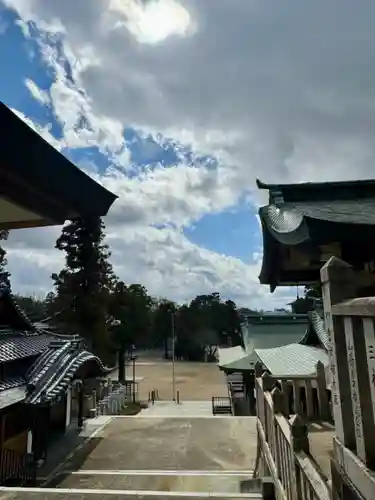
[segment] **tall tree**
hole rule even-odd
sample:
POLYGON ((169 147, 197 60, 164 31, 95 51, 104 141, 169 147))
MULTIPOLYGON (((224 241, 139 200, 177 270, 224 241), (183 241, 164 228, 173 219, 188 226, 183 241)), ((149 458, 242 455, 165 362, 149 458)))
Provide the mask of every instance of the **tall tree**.
MULTIPOLYGON (((1 279, 9 282, 10 273, 8 272, 6 267, 7 265, 7 259, 6 257, 7 253, 5 249, 1 246, 0 247, 0 271, 1 279)), ((9 235, 9 231, 5 230, 0 230, 0 240, 7 240, 9 235)))
POLYGON ((97 217, 88 217, 72 221, 64 226, 61 234, 56 243, 56 248, 65 252, 65 265, 59 274, 52 275, 56 292, 56 306, 61 313, 61 317, 72 332, 78 333, 86 339, 94 352, 104 357, 108 354, 109 342, 107 327, 107 311, 109 303, 110 292, 114 285, 115 280, 111 264, 109 262, 110 253, 108 247, 104 242, 105 235, 103 221, 97 217))
POLYGON ((172 327, 174 319, 173 316, 177 310, 177 306, 174 302, 167 299, 161 299, 158 303, 153 314, 153 325, 152 323, 153 330, 154 340, 156 344, 163 345, 164 352, 164 356, 167 360, 168 356, 168 345, 172 335, 172 327))
POLYGON ((128 287, 120 280, 116 285, 112 294, 110 306, 109 310, 112 321, 111 335, 115 348, 118 353, 118 363, 119 381, 125 380, 125 362, 126 352, 132 349, 132 345, 147 344, 150 324, 150 311, 152 304, 152 300, 145 287, 139 284, 132 284, 128 287))

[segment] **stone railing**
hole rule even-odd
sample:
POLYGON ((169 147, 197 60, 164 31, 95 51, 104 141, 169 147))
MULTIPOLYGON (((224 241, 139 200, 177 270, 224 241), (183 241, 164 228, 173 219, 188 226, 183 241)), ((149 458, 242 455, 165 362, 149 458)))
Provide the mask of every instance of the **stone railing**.
MULTIPOLYGON (((319 471, 309 456, 309 444, 307 426, 300 415, 292 415, 290 418, 286 408, 286 399, 277 385, 277 380, 266 373, 261 377, 256 377, 256 392, 258 445, 258 456, 256 470, 256 476, 271 476, 274 483, 276 498, 280 500, 329 500, 330 496, 327 483, 323 480, 319 471)), ((306 378, 305 382, 311 382, 311 378, 306 378)), ((303 380, 298 377, 299 381, 303 380)))

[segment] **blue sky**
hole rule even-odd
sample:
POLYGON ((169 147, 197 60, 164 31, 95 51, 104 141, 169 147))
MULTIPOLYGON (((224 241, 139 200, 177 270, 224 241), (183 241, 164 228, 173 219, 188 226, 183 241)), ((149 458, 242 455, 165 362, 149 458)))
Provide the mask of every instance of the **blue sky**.
MULTIPOLYGON (((256 213, 258 205, 265 201, 255 187, 256 177, 268 182, 293 182, 352 178, 353 164, 358 178, 371 177, 375 156, 374 71, 370 64, 375 48, 375 38, 369 20, 375 16, 375 2, 364 0, 363 8, 353 11, 350 0, 304 2, 260 0, 216 1, 213 13, 209 1, 183 0, 127 1, 81 0, 77 9, 77 2, 52 2, 48 0, 0 0, 0 61, 5 77, 0 80, 0 98, 65 155, 119 196, 105 221, 115 271, 126 282, 142 282, 153 295, 183 301, 201 293, 219 292, 243 305, 268 309, 285 305, 295 294, 293 290, 283 289, 272 295, 258 283, 262 244, 256 213)), ((62 256, 53 249, 59 227, 13 232, 7 244, 14 288, 26 293, 45 294, 51 287, 50 274, 62 266, 62 256)))
MULTIPOLYGON (((74 162, 100 178, 113 168, 113 156, 119 151, 109 152, 103 149, 100 144, 82 144, 74 148, 65 144, 63 122, 55 115, 53 103, 49 96, 56 77, 56 68, 51 67, 43 56, 43 34, 34 23, 24 23, 13 10, 3 8, 1 12, 2 40, 0 47, 0 64, 7 69, 7 77, 0 80, 0 90, 1 100, 14 109, 20 112, 40 130, 47 130, 52 138, 61 143, 60 150, 74 162), (37 99, 27 81, 40 90, 47 99, 37 99), (27 28, 29 35, 25 36, 27 28)), ((256 257, 261 247, 261 242, 258 223, 255 219, 255 208, 245 201, 245 196, 239 196, 235 202, 223 207, 208 207, 208 213, 197 211, 186 217, 179 213, 181 221, 174 220, 173 213, 161 223, 157 222, 149 224, 159 230, 176 226, 188 243, 199 249, 223 257, 228 257, 245 264, 256 264, 256 257)), ((123 122, 121 150, 126 151, 127 162, 125 175, 121 162, 116 164, 117 172, 135 181, 155 170, 167 169, 180 164, 195 171, 201 167, 214 172, 218 167, 219 160, 212 154, 194 152, 192 146, 158 132, 132 127, 130 123, 123 122)), ((68 61, 61 56, 61 45, 54 40, 50 44, 62 59, 68 82, 74 85, 73 71, 68 61)), ((74 132, 78 137, 83 129, 93 130, 89 117, 82 112, 74 127, 74 132)), ((211 271, 202 269, 201 273, 206 273, 205 288, 196 292, 216 291, 217 285, 209 283, 211 271)), ((12 247, 9 251, 11 266, 13 261, 12 247)), ((11 238, 11 243, 16 242, 22 238, 11 238)), ((22 289, 22 275, 18 278, 22 289)), ((35 280, 31 280, 30 285, 35 287, 35 280)), ((41 283, 39 289, 49 285, 41 283)), ((230 296, 230 292, 224 290, 224 294, 230 296)))

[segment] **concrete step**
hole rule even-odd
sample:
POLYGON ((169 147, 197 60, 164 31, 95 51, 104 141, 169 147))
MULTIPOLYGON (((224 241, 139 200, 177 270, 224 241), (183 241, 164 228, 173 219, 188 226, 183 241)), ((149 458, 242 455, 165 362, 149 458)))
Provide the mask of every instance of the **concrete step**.
POLYGON ((213 493, 221 494, 259 493, 262 489, 261 481, 252 479, 252 472, 234 472, 192 471, 188 472, 184 471, 140 471, 131 473, 130 471, 81 471, 77 473, 73 473, 61 478, 59 484, 55 484, 57 488, 67 488, 113 490, 155 491, 166 492, 175 491, 173 492, 213 493))
POLYGON ((66 500, 71 498, 73 500, 95 500, 99 498, 103 500, 182 500, 180 499, 189 500, 210 499, 215 498, 215 500, 242 500, 246 498, 253 500, 263 500, 261 494, 256 493, 240 494, 222 494, 222 495, 207 493, 171 492, 166 492, 160 493, 153 491, 140 491, 116 490, 80 490, 76 489, 70 490, 57 490, 46 488, 10 488, 6 490, 0 488, 0 500, 66 500))
POLYGON ((192 418, 197 417, 212 417, 212 405, 211 401, 183 401, 179 403, 171 401, 155 401, 155 404, 150 404, 148 408, 141 411, 136 417, 153 417, 157 416, 164 417, 188 417, 192 418))

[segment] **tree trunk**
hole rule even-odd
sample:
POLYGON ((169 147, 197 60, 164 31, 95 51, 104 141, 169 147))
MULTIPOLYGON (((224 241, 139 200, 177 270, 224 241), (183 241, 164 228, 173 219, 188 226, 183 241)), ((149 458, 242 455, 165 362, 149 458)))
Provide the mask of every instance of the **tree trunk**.
POLYGON ((168 338, 167 336, 164 340, 164 358, 167 359, 169 358, 168 345, 168 338))
POLYGON ((125 349, 119 349, 118 354, 118 378, 119 382, 124 383, 126 379, 125 366, 125 349))

